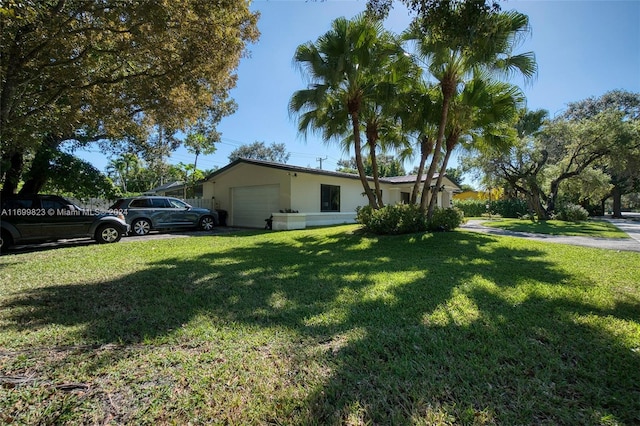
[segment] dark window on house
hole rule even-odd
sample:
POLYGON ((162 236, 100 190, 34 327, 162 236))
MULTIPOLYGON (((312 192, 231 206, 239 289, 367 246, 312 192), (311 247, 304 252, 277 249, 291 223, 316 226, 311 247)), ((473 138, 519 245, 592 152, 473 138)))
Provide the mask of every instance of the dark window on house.
POLYGON ((321 185, 321 211, 326 212, 334 211, 335 212, 340 212, 340 187, 332 185, 321 185))
POLYGON ((401 192, 401 202, 405 204, 409 204, 410 202, 410 193, 406 192, 401 192))

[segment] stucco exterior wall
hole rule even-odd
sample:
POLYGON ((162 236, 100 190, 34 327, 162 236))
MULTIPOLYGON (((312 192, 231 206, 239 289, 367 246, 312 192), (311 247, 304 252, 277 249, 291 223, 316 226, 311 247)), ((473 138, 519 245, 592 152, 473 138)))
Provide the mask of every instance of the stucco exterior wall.
POLYGON ((216 209, 220 209, 227 210, 231 217, 232 211, 231 194, 233 188, 239 187, 280 184, 280 209, 292 209, 290 193, 291 181, 293 173, 283 170, 246 164, 238 164, 237 166, 226 171, 203 184, 203 198, 214 199, 214 204, 216 209))
MULTIPOLYGON (((297 172, 296 173, 283 170, 246 164, 238 164, 237 166, 219 175, 203 184, 203 198, 215 198, 215 204, 216 208, 227 210, 231 209, 231 189, 237 187, 278 184, 280 185, 280 209, 292 209, 301 212, 320 212, 321 192, 321 184, 340 186, 340 212, 354 212, 358 206, 367 205, 367 200, 363 193, 363 189, 359 180, 297 172)), ((388 187, 383 187, 383 201, 387 203, 392 202, 389 198, 390 191, 388 187)))
MULTIPOLYGON (((328 225, 335 223, 355 222, 356 208, 369 204, 360 181, 357 177, 337 176, 326 174, 296 170, 287 170, 287 168, 240 162, 227 169, 215 174, 203 184, 203 198, 211 200, 216 209, 227 210, 229 219, 234 217, 232 198, 233 189, 251 187, 258 189, 264 185, 279 185, 279 193, 277 202, 268 204, 276 207, 274 212, 290 209, 306 214, 306 226, 328 225), (322 185, 340 186, 340 212, 321 212, 321 189, 322 185)), ((397 183, 381 182, 382 196, 384 204, 396 204, 402 202, 402 193, 411 193, 413 183, 397 183)), ((445 177, 443 182, 446 190, 438 193, 438 206, 449 207, 452 193, 456 187, 445 177)), ((373 182, 369 183, 373 188, 373 182)))
POLYGON ((367 205, 367 199, 362 193, 364 192, 361 184, 358 179, 352 179, 330 176, 319 175, 303 173, 299 173, 291 180, 291 198, 293 201, 292 209, 307 213, 314 213, 321 212, 321 185, 331 185, 340 187, 340 212, 349 213, 355 213, 357 206, 367 205))

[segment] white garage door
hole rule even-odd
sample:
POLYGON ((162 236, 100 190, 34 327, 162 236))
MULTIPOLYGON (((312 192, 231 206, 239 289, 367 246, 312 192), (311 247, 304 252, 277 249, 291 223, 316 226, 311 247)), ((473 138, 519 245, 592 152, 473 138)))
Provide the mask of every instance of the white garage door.
POLYGON ((258 228, 264 228, 265 224, 265 219, 269 218, 272 213, 279 211, 279 185, 266 185, 258 186, 238 187, 232 189, 233 225, 236 226, 258 228))

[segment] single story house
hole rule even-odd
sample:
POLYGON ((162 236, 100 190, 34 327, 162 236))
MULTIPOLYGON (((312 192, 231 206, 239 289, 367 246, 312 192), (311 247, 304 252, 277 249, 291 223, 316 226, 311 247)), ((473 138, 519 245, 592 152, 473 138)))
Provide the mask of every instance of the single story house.
MULTIPOLYGON (((273 229, 300 229, 311 226, 355 223, 357 207, 367 205, 368 202, 358 175, 289 165, 258 160, 241 158, 210 174, 203 182, 203 199, 212 199, 212 208, 227 210, 227 225, 239 227, 264 228, 265 220, 273 216, 273 229)), ((388 204, 408 202, 416 176, 380 178, 383 203, 388 204)), ((438 206, 450 207, 453 193, 460 191, 459 187, 445 176, 438 194, 438 206)), ((374 182, 369 178, 372 188, 374 182)))

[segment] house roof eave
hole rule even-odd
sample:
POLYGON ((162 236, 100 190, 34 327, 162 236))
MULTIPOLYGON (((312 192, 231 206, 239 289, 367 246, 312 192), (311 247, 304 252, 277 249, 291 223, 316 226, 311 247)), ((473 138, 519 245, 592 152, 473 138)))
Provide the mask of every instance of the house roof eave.
MULTIPOLYGON (((259 160, 246 158, 239 158, 223 167, 213 172, 206 177, 203 181, 209 181, 218 176, 235 167, 240 164, 246 164, 277 169, 290 172, 313 174, 360 180, 359 175, 355 174, 317 169, 259 160)), ((406 175, 408 176, 390 177, 379 178, 380 182, 395 185, 402 185, 411 184, 415 182, 417 175, 406 175)), ((460 190, 460 187, 449 179, 446 179, 455 187, 454 190, 460 190)), ((421 176, 421 182, 424 182, 426 175, 421 176)), ((373 177, 367 176, 367 180, 372 181, 373 177)), ((439 178, 436 172, 434 179, 439 178)))

